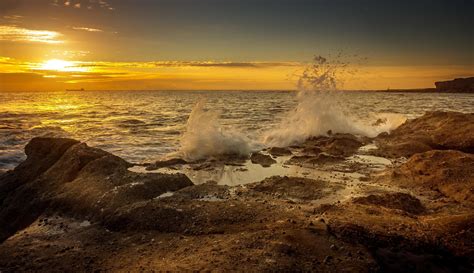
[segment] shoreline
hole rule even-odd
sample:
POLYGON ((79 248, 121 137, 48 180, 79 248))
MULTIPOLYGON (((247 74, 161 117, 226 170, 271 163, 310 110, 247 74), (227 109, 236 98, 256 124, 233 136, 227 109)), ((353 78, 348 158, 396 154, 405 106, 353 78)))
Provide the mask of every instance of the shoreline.
POLYGON ((411 268, 449 272, 470 272, 474 265, 474 198, 474 115, 451 112, 429 112, 423 116, 407 122, 391 132, 371 139, 342 134, 314 137, 301 144, 285 148, 270 148, 243 159, 230 157, 196 162, 175 161, 159 162, 145 166, 135 166, 116 156, 71 139, 51 138, 35 138, 24 148, 28 158, 13 170, 0 175, 0 271, 5 272, 34 271, 42 272, 72 270, 81 271, 137 271, 166 270, 271 271, 278 270, 331 272, 344 270, 354 272, 397 272, 411 268), (270 175, 231 185, 203 176, 226 167, 229 172, 243 173, 268 171, 270 175), (283 173, 271 173, 280 167, 283 173), (387 164, 378 164, 384 158, 387 164))

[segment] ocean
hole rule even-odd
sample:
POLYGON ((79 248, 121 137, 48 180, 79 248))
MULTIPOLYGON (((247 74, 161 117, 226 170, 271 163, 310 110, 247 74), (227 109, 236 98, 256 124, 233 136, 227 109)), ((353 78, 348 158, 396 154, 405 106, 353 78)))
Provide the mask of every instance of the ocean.
POLYGON ((395 93, 385 92, 340 92, 315 96, 302 96, 290 91, 76 91, 72 92, 0 92, 0 171, 12 169, 25 158, 23 147, 31 138, 39 136, 69 137, 85 142, 89 145, 111 152, 133 163, 149 162, 180 151, 192 159, 198 152, 200 157, 209 156, 224 149, 246 152, 269 145, 283 146, 313 134, 321 134, 328 130, 371 135, 396 127, 407 118, 414 118, 428 111, 451 111, 474 112, 474 94, 395 93), (188 121, 193 108, 196 117, 188 121), (387 124, 383 127, 377 127, 379 123, 387 124), (202 107, 196 109, 198 101, 202 107), (242 150, 242 144, 248 148, 242 150))

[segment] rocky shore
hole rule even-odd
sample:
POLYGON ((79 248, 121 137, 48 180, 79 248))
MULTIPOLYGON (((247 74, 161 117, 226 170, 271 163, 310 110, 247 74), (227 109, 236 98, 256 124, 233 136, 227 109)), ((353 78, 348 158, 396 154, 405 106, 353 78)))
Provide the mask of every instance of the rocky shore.
POLYGON ((27 159, 13 170, 0 175, 0 272, 7 272, 85 272, 115 272, 204 270, 209 271, 305 271, 328 272, 473 272, 474 261, 474 114, 431 112, 407 122, 389 134, 383 134, 373 139, 336 134, 308 139, 305 143, 286 148, 274 147, 255 154, 248 159, 226 159, 221 161, 187 162, 179 159, 142 166, 154 171, 135 172, 133 165, 118 157, 75 140, 56 138, 34 138, 25 147, 27 159), (314 169, 314 174, 291 176, 269 176, 258 182, 228 186, 210 180, 200 184, 182 172, 182 168, 198 171, 214 169, 223 164, 236 166, 235 172, 249 172, 242 160, 270 172, 276 164, 282 168, 300 168, 304 173, 314 169), (390 164, 381 166, 368 162, 370 158, 384 157, 390 164))

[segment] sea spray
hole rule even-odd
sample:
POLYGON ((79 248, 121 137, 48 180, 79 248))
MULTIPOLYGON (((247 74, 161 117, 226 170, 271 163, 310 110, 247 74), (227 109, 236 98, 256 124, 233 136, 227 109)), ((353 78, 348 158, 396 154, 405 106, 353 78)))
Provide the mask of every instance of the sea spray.
POLYGON ((259 149, 258 145, 252 141, 246 136, 232 127, 223 127, 219 122, 219 111, 205 110, 205 100, 200 100, 194 107, 190 115, 186 125, 186 130, 181 138, 179 154, 184 158, 190 160, 196 160, 209 157, 229 155, 238 156, 247 156, 253 151, 259 149))
POLYGON ((394 118, 391 116, 384 116, 377 125, 366 124, 346 111, 345 107, 340 98, 343 94, 340 90, 343 83, 343 79, 355 73, 353 69, 345 62, 341 61, 341 55, 338 55, 334 61, 330 61, 324 57, 318 56, 314 57, 313 62, 304 69, 299 78, 298 83, 297 106, 286 115, 277 127, 265 133, 263 141, 267 146, 287 146, 293 144, 300 143, 313 136, 327 135, 329 133, 348 133, 356 135, 363 135, 372 137, 384 131, 390 130, 399 125, 405 120, 402 118, 394 118), (394 125, 392 119, 396 121, 394 125))
POLYGON ((320 56, 315 57, 312 64, 305 68, 299 78, 298 83, 297 103, 296 107, 284 116, 279 125, 272 129, 263 133, 263 142, 254 141, 257 137, 250 138, 231 126, 222 126, 219 121, 220 112, 213 110, 205 109, 205 100, 200 100, 194 107, 187 122, 185 131, 181 138, 179 151, 171 156, 179 156, 188 160, 197 160, 205 158, 231 155, 236 156, 247 156, 252 152, 260 150, 265 147, 276 146, 282 147, 303 142, 310 137, 325 135, 332 133, 349 133, 355 135, 361 135, 373 137, 380 133, 393 129, 405 121, 405 118, 394 114, 379 114, 371 115, 369 108, 363 120, 347 112, 347 108, 342 99, 345 91, 340 91, 344 78, 355 73, 347 64, 339 60, 340 54, 335 62, 320 56))

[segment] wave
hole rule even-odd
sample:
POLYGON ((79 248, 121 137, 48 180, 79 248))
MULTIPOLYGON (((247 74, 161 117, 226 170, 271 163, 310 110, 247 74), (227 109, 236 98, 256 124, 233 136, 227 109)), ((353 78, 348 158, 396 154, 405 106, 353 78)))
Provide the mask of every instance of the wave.
MULTIPOLYGON (((303 142, 311 137, 339 133, 347 133, 355 135, 374 137, 382 132, 390 131, 404 122, 406 118, 400 115, 390 114, 368 116, 363 120, 352 115, 346 111, 346 106, 340 98, 342 91, 337 91, 342 84, 341 75, 348 73, 347 64, 339 61, 330 62, 325 57, 317 56, 299 77, 298 84, 297 103, 296 107, 288 112, 277 126, 263 133, 263 137, 261 142, 254 141, 257 137, 250 138, 231 127, 224 128, 219 122, 219 112, 204 109, 205 101, 201 100, 195 106, 187 122, 186 130, 181 139, 180 156, 186 159, 195 160, 212 156, 227 155, 234 155, 247 156, 253 151, 272 146, 284 147, 303 142)), ((259 118, 259 122, 266 121, 259 118)))
POLYGON ((258 144, 253 142, 252 140, 232 127, 223 127, 219 122, 219 111, 205 110, 205 100, 200 100, 194 107, 187 122, 185 131, 181 138, 179 153, 183 158, 190 160, 197 160, 209 157, 230 155, 239 156, 247 156, 253 151, 258 150, 258 144))

